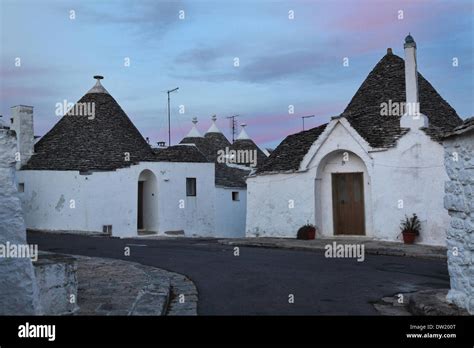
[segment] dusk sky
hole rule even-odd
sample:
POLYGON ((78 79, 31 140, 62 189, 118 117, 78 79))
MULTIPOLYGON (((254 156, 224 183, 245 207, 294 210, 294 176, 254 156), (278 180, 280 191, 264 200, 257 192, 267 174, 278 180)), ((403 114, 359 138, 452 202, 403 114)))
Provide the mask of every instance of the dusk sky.
POLYGON ((117 101, 145 137, 150 137, 151 141, 167 140, 166 90, 179 86, 179 92, 172 94, 172 143, 178 143, 190 130, 192 117, 198 117, 198 127, 203 134, 210 125, 212 114, 218 115, 218 125, 230 139, 229 121, 224 117, 235 114, 241 115, 238 123, 248 123, 247 132, 260 146, 275 147, 286 136, 301 130, 301 115, 316 114, 316 118, 306 120, 307 129, 325 123, 332 117, 341 113, 365 78, 390 46, 397 55, 403 57, 403 40, 410 31, 417 43, 418 69, 463 119, 474 115, 473 40, 473 1, 397 1, 393 0, 373 1, 206 1, 39 1, 1 0, 0 111, 4 120, 10 117, 10 107, 17 104, 34 105, 35 134, 44 135, 60 118, 55 115, 56 103, 77 102, 94 84, 93 75, 104 75, 103 85, 117 101), (185 114, 178 113, 178 105, 185 105, 185 114), (288 114, 288 105, 294 105, 294 114, 288 114), (349 58, 349 66, 343 66, 344 57, 349 58), (458 58, 459 66, 453 67, 453 58, 458 58), (15 66, 16 58, 21 58, 21 66, 15 66), (294 11, 294 19, 289 19, 289 11, 294 11), (240 66, 234 66, 235 58, 239 59, 240 66), (75 11, 75 19, 70 18, 71 10, 75 11), (184 19, 180 19, 180 11, 184 11, 184 19), (125 65, 127 57, 131 66, 125 65))

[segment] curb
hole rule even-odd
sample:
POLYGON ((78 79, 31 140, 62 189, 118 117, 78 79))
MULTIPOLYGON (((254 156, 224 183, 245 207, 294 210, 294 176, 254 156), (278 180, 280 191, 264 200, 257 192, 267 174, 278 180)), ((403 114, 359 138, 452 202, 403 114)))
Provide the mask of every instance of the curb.
POLYGON ((372 303, 379 314, 383 316, 469 316, 469 313, 465 310, 460 308, 455 305, 450 303, 445 299, 449 289, 429 289, 406 293, 401 293, 391 296, 383 297, 382 299, 372 303))
POLYGON ((138 263, 135 267, 145 272, 151 283, 139 291, 137 298, 130 311, 129 315, 135 316, 154 315, 161 316, 165 314, 169 304, 170 292, 171 285, 169 277, 160 270, 150 266, 145 266, 138 263))
POLYGON ((81 297, 83 302, 78 302, 79 308, 75 315, 165 316, 166 315, 197 315, 198 292, 193 282, 184 275, 155 267, 141 264, 136 262, 117 259, 64 254, 76 258, 78 267, 78 297, 81 297), (107 284, 107 278, 112 281, 113 285, 107 284), (126 299, 125 303, 117 299, 126 299), (102 267, 106 267, 106 273, 102 267), (137 281, 133 281, 133 276, 137 281))
POLYGON ((408 304, 408 309, 413 315, 430 316, 469 316, 469 313, 465 310, 456 306, 456 305, 449 303, 446 299, 449 289, 433 289, 431 290, 425 290, 414 293, 410 296, 408 304))
POLYGON ((170 299, 166 315, 171 316, 197 316, 198 292, 196 286, 189 278, 181 274, 172 272, 168 272, 170 277, 171 286, 170 287, 170 299))
MULTIPOLYGON (((278 249, 298 250, 303 251, 321 251, 325 250, 325 245, 284 245, 283 243, 273 242, 242 241, 236 241, 221 239, 217 241, 220 244, 232 246, 239 246, 254 247, 278 249)), ((364 244, 366 253, 372 255, 402 256, 409 257, 425 258, 430 259, 447 260, 447 256, 444 250, 442 254, 432 252, 423 254, 415 253, 395 247, 391 249, 387 247, 375 248, 369 245, 364 244)), ((342 244, 347 244, 349 241, 339 241, 335 241, 342 244)), ((354 240, 354 243, 363 243, 368 241, 358 241, 354 240)), ((327 243, 331 243, 336 240, 327 240, 327 243)))

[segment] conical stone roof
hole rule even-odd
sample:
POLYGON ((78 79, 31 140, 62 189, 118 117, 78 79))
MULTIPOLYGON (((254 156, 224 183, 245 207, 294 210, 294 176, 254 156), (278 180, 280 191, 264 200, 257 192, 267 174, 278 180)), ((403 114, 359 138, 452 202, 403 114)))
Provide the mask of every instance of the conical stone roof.
MULTIPOLYGON (((344 111, 341 116, 346 117, 351 124, 363 138, 365 138, 372 147, 383 148, 394 146, 397 139, 405 134, 409 130, 400 127, 400 115, 381 116, 381 103, 402 103, 406 102, 405 85, 405 65, 403 59, 393 54, 388 53, 380 60, 361 85, 344 111)), ((424 131, 437 141, 441 135, 459 125, 462 121, 455 111, 438 93, 433 87, 419 72, 418 75, 420 112, 429 118, 429 128, 424 131)))
POLYGON ((96 170, 113 170, 131 165, 140 161, 153 160, 155 159, 152 149, 113 97, 102 87, 98 81, 94 87, 80 99, 76 105, 85 105, 85 109, 93 112, 93 117, 91 114, 81 115, 74 110, 63 116, 51 130, 39 140, 35 146, 35 153, 22 169, 67 170, 77 170, 81 171, 96 170))

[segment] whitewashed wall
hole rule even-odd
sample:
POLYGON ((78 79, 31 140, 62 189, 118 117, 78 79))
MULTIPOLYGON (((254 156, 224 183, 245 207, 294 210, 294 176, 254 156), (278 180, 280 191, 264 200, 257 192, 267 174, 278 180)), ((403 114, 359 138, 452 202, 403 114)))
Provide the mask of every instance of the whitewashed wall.
POLYGON ((246 190, 244 189, 216 187, 215 192, 216 200, 215 198, 216 206, 216 230, 215 235, 216 237, 235 238, 245 237, 245 225, 247 200, 246 195, 246 190), (232 201, 232 192, 239 192, 239 201, 232 201))
MULTIPOLYGON (((17 149, 16 139, 12 132, 4 129, 0 129, 0 244, 5 246, 9 243, 17 246, 26 244, 26 238, 25 225, 17 190, 15 179, 15 153, 17 149)), ((0 257, 0 315, 33 315, 41 313, 41 308, 39 300, 39 291, 35 276, 33 265, 29 258, 11 258, 0 257)))
POLYGON ((433 141, 421 131, 413 130, 400 139, 396 147, 385 151, 374 151, 367 144, 344 119, 332 120, 325 131, 313 145, 303 160, 300 168, 308 171, 298 173, 263 175, 247 178, 247 191, 248 195, 246 236, 264 236, 295 237, 298 228, 309 221, 318 227, 318 233, 327 236, 333 236, 331 173, 339 172, 364 171, 364 187, 366 235, 377 239, 393 241, 400 240, 399 222, 405 215, 418 214, 422 221, 423 230, 418 242, 424 244, 445 245, 444 229, 448 222, 448 216, 443 207, 443 184, 447 177, 443 167, 443 149, 441 145, 433 141), (342 155, 346 150, 349 154, 349 161, 342 165, 342 155), (399 209, 399 200, 403 200, 403 208, 399 209), (290 200, 294 200, 294 208, 290 208, 290 200))
POLYGON ((443 200, 444 194, 444 182, 448 179, 444 167, 444 151, 442 145, 433 141, 422 131, 416 132, 412 130, 399 140, 396 148, 385 152, 374 153, 373 198, 374 220, 374 235, 381 239, 388 240, 395 240, 400 233, 399 226, 400 221, 406 215, 411 216, 414 212, 418 215, 422 223, 422 232, 416 243, 434 245, 446 245, 445 227, 449 225, 449 217, 444 208, 443 200), (399 210, 398 205, 399 200, 403 200, 403 208, 399 210))
POLYGON ((450 225, 446 226, 448 255, 448 265, 451 287, 447 297, 448 301, 455 303, 459 307, 467 309, 470 313, 474 315, 474 275, 473 271, 474 253, 474 134, 472 131, 445 139, 445 164, 450 180, 445 183, 445 206, 450 216, 450 225))
POLYGON ((157 187, 156 204, 159 210, 158 217, 158 233, 162 234, 166 231, 184 230, 186 236, 211 236, 215 227, 214 200, 209 198, 209 193, 214 194, 214 164, 208 163, 141 162, 140 164, 110 172, 94 172, 90 175, 81 175, 76 171, 18 171, 18 182, 25 182, 25 192, 21 195, 27 228, 49 230, 102 231, 102 225, 113 225, 113 236, 137 236, 137 196, 139 175, 144 170, 150 170, 157 178, 157 187), (186 177, 197 177, 197 197, 186 197, 186 177), (75 207, 71 208, 72 200, 74 200, 75 207), (184 203, 184 208, 179 207, 184 203))
POLYGON ((306 173, 299 174, 286 174, 264 175, 247 178, 247 214, 246 237, 296 237, 296 233, 298 228, 308 222, 314 224, 314 179, 306 173))

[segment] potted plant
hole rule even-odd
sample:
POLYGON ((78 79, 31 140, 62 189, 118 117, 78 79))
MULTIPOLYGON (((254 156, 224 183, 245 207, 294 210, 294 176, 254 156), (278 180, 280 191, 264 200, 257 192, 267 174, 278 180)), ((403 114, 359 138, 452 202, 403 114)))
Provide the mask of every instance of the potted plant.
POLYGON ((405 244, 413 244, 416 237, 419 236, 421 228, 421 223, 417 215, 413 213, 413 216, 409 218, 406 215, 404 221, 403 219, 400 226, 403 239, 405 244))
POLYGON ((315 239, 316 232, 316 228, 311 224, 308 223, 299 228, 299 229, 297 232, 297 239, 306 240, 315 239))

